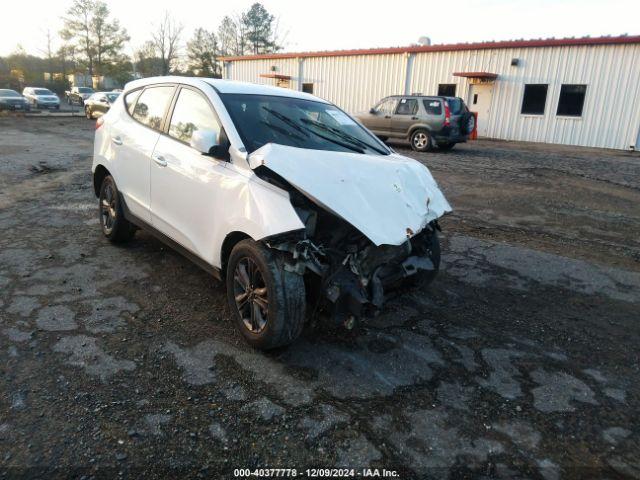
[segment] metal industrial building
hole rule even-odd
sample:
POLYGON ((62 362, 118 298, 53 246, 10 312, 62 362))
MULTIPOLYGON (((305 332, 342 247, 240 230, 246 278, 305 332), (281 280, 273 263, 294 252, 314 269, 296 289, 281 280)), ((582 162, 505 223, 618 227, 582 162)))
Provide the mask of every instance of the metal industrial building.
POLYGON ((491 138, 620 149, 640 149, 640 36, 526 40, 440 45, 423 45, 378 49, 288 53, 224 58, 224 78, 276 85, 309 92, 333 102, 350 113, 367 110, 387 95, 413 93, 453 95, 462 97, 473 111, 478 112, 478 136, 491 138))

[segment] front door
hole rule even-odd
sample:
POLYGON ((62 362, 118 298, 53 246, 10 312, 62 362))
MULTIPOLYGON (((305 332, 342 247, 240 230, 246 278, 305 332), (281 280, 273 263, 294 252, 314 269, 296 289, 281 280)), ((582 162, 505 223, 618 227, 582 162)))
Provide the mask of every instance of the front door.
POLYGON ((493 84, 473 84, 470 89, 470 96, 468 104, 470 111, 477 112, 477 132, 479 137, 483 137, 488 136, 488 129, 490 117, 492 100, 493 84))
POLYGON ((182 87, 179 93, 170 120, 168 135, 161 135, 153 152, 151 168, 151 219, 154 227, 195 254, 205 259, 210 258, 211 242, 216 228, 215 215, 215 208, 230 208, 230 205, 220 205, 220 193, 225 187, 225 179, 230 175, 224 161, 217 160, 191 147, 190 142, 193 133, 198 130, 213 130, 220 133, 220 126, 209 103, 203 95, 194 89, 182 87))
POLYGON ((362 123, 369 129, 376 134, 384 136, 387 136, 391 134, 391 119, 398 103, 398 97, 390 97, 383 100, 369 112, 363 115, 361 118, 362 123))

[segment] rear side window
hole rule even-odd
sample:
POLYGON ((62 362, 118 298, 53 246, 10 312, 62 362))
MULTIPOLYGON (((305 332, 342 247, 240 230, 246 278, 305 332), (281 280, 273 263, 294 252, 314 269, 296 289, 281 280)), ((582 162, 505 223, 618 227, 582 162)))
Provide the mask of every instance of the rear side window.
POLYGON ((430 99, 424 99, 423 103, 425 110, 429 115, 442 115, 442 104, 440 100, 434 99, 428 100, 430 99))
POLYGON ((200 130, 212 130, 219 133, 220 127, 210 106, 203 96, 190 89, 183 88, 180 92, 173 111, 169 128, 169 135, 185 143, 189 143, 194 132, 200 130))
POLYGON ((133 115, 133 109, 136 101, 142 91, 141 89, 127 93, 124 97, 124 99, 125 105, 130 115, 133 115))
POLYGON ((137 121, 154 129, 160 130, 163 118, 174 91, 174 86, 160 86, 148 88, 144 90, 135 104, 132 115, 137 121))
POLYGON ((399 104, 397 109, 396 114, 403 115, 414 115, 417 111, 418 103, 416 99, 402 99, 399 104))

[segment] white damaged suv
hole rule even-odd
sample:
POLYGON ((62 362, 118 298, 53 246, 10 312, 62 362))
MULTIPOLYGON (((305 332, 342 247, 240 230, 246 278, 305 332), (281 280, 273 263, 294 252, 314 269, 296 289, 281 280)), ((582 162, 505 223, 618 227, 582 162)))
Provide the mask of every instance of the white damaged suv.
POLYGON ((301 333, 307 312, 323 310, 335 321, 350 328, 358 320, 378 312, 388 291, 411 280, 432 281, 439 267, 440 253, 437 219, 451 209, 426 166, 392 151, 359 123, 332 104, 311 95, 287 89, 215 79, 160 77, 131 81, 107 114, 97 120, 92 171, 103 234, 114 243, 131 239, 137 228, 144 228, 226 283, 229 304, 239 330, 250 344, 263 350, 289 344, 301 333))

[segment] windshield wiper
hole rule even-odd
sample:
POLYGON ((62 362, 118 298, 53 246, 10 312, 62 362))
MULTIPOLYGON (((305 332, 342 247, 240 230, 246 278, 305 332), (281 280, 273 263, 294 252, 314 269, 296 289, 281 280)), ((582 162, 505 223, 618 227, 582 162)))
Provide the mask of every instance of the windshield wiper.
POLYGON ((274 130, 288 137, 291 137, 296 139, 299 141, 304 142, 305 140, 304 138, 292 132, 285 129, 272 124, 261 119, 261 123, 274 130))
POLYGON ((384 155, 388 153, 380 148, 372 145, 359 139, 358 138, 340 130, 320 122, 304 118, 299 119, 304 123, 313 125, 323 130, 328 131, 348 142, 358 145, 361 147, 368 148, 377 152, 384 155))
POLYGON ((303 128, 287 117, 279 112, 275 110, 263 106, 262 108, 269 113, 296 130, 301 133, 306 137, 308 137, 308 133, 303 128))

